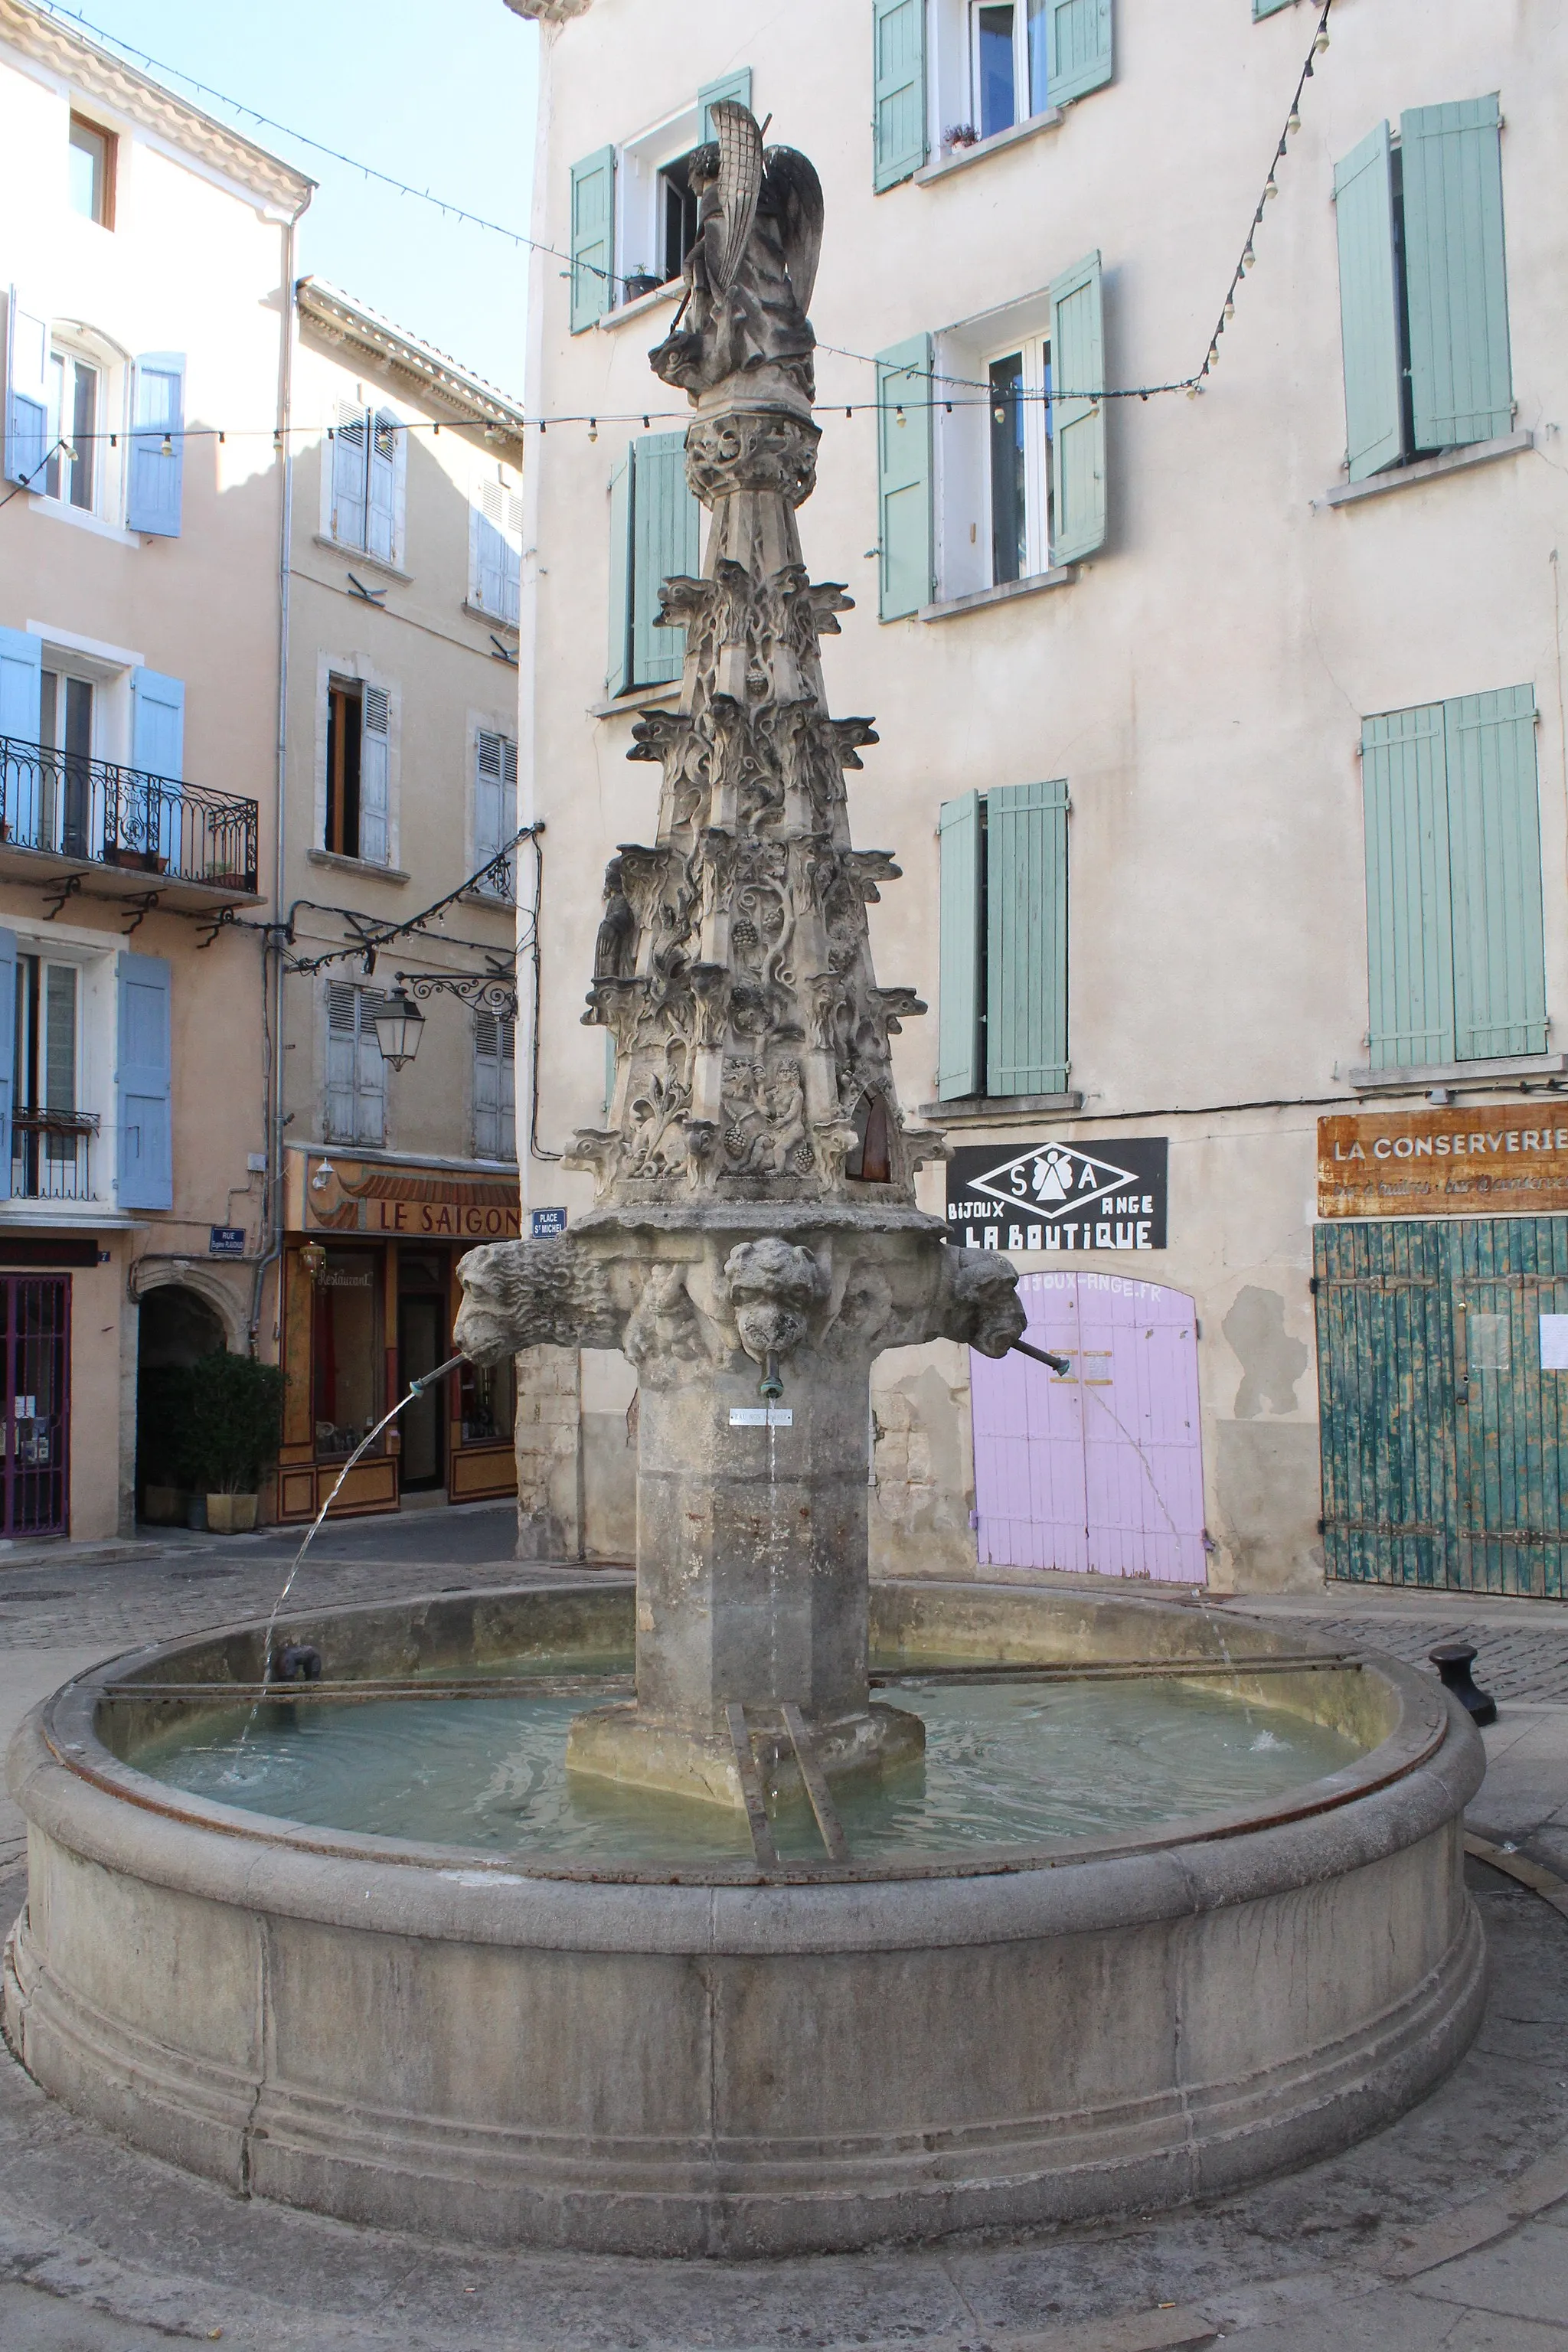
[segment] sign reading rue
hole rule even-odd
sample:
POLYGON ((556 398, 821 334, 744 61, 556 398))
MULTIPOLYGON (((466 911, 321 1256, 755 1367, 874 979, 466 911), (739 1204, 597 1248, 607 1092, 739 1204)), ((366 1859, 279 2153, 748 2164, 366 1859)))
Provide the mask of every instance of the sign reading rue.
POLYGON ((1318 1212, 1322 1218, 1458 1214, 1528 1215, 1568 1211, 1568 1104, 1543 1099, 1538 1108, 1531 1103, 1357 1113, 1321 1118, 1318 1124, 1318 1212))
POLYGON ((1138 1138, 1079 1146, 1051 1139, 956 1150, 947 1165, 947 1218, 951 1239, 966 1246, 1002 1251, 1161 1250, 1166 1247, 1168 1139, 1138 1138))

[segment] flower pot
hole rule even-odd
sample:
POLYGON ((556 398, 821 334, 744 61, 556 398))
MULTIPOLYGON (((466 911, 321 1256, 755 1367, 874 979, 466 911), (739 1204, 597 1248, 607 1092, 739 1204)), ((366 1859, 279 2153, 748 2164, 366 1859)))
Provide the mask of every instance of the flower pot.
POLYGON ((185 1497, 184 1523, 190 1530, 197 1532, 207 1532, 206 1497, 199 1495, 192 1495, 185 1497))
POLYGON ((630 303, 658 289, 661 280, 651 272, 636 272, 629 275, 624 282, 624 302, 630 303))
POLYGON ((186 1497, 184 1492, 176 1487, 148 1483, 143 1492, 142 1517, 148 1523, 158 1525, 179 1525, 184 1523, 186 1513, 186 1497))
POLYGON ((210 1493, 205 1497, 206 1525, 210 1533, 235 1534, 254 1531, 258 1499, 255 1494, 210 1493))

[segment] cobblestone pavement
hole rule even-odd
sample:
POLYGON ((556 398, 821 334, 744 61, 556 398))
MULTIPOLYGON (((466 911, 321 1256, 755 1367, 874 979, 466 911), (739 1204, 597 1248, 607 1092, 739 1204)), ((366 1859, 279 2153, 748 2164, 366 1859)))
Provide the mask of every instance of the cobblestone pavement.
MULTIPOLYGON (((247 2352, 1136 2352, 1228 2340, 1254 2352, 1568 2352, 1568 1918, 1479 1862, 1470 1866, 1490 1950, 1491 1994, 1479 2041, 1447 2084, 1409 2116, 1348 2155, 1215 2204, 1134 2221, 824 2260, 664 2264, 552 2255, 479 2253, 342 2226, 234 2197, 127 2149, 50 2103, 0 2053, 0 2352, 137 2352, 167 2342, 220 2340, 247 2352)), ((192 1540, 117 1561, 0 1568, 0 1715, 10 1717, 67 1675, 123 1645, 264 1612, 277 1593, 282 1546, 192 1540)), ((1568 1696, 1563 1688, 1563 1620, 1497 1620, 1480 1612, 1478 1675, 1505 1701, 1477 1815, 1490 1838, 1521 1846, 1568 1803, 1568 1696)), ((474 1512, 410 1531, 406 1520, 335 1529, 295 1590, 306 1607, 468 1584, 558 1579, 504 1558, 507 1514, 474 1512)), ((1388 1612, 1346 1604, 1338 1593, 1299 1611, 1302 1628, 1413 1659, 1475 1615, 1388 1612)), ((26 1891, 0 1841, 0 1917, 26 1891)))

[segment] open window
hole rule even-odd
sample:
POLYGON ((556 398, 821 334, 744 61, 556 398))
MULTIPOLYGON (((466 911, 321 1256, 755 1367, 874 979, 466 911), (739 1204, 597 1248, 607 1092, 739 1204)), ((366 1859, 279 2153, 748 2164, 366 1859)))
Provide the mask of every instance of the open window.
POLYGON ((332 677, 328 685, 327 763, 323 845, 331 854, 382 865, 389 863, 389 765, 390 701, 385 689, 355 678, 332 677))
POLYGON ((745 67, 699 90, 693 102, 619 147, 607 145, 573 165, 571 202, 572 331, 582 331, 609 311, 679 278, 696 235, 698 205, 690 182, 690 160, 696 149, 713 136, 712 108, 722 99, 752 103, 752 72, 745 67))

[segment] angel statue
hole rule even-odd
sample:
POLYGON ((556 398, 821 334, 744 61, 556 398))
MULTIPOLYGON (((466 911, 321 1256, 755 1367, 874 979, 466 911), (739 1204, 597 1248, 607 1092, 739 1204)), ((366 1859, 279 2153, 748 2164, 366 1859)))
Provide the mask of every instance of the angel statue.
POLYGON ((684 387, 694 401, 732 377, 774 375, 809 404, 814 396, 814 334, 807 317, 822 243, 824 204, 817 173, 806 156, 784 146, 763 150, 761 131, 750 110, 735 101, 720 100, 710 110, 716 138, 694 151, 689 164, 689 185, 699 197, 698 230, 683 270, 686 292, 668 338, 649 354, 653 370, 668 383, 684 387))

